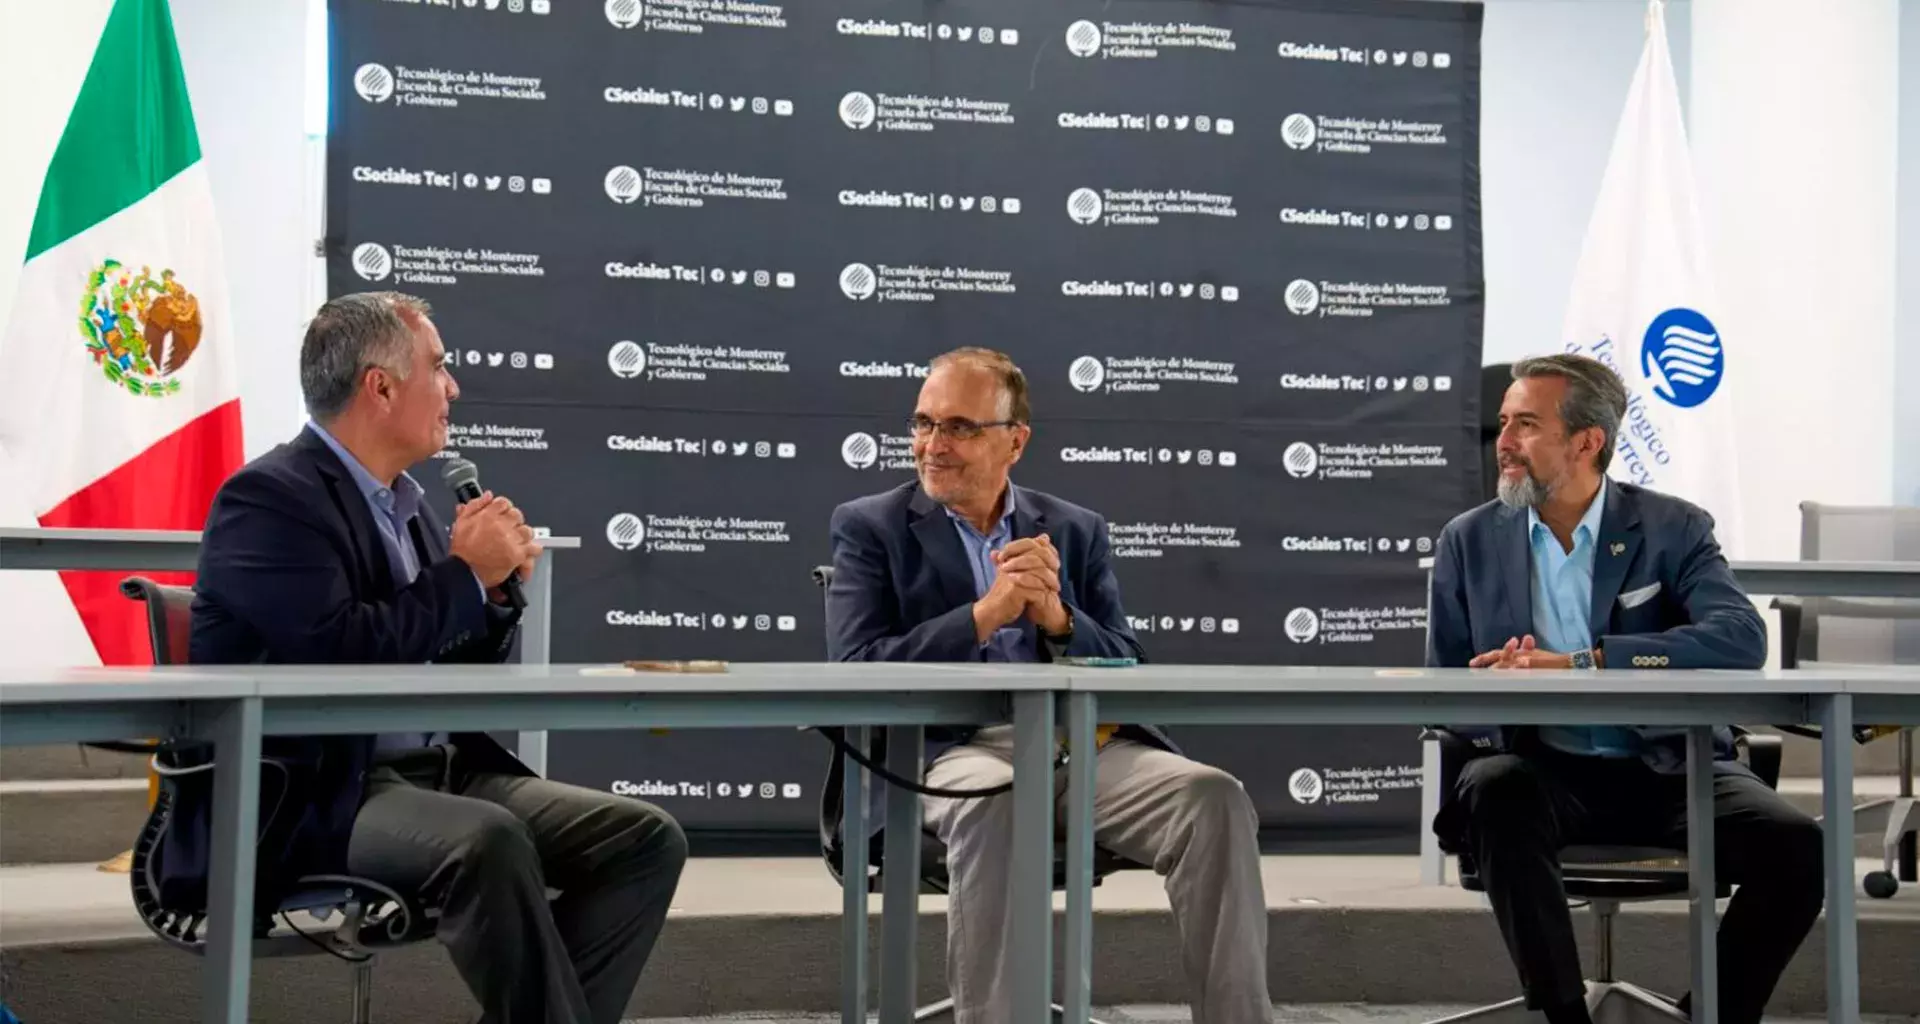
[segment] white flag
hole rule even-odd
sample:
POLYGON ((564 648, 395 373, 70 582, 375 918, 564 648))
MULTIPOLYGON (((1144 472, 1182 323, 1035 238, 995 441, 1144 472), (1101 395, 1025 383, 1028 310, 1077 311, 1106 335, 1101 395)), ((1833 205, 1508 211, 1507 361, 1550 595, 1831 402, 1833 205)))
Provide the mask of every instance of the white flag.
POLYGON ((1610 468, 1612 477, 1691 501, 1715 517, 1717 539, 1730 556, 1742 550, 1733 387, 1729 351, 1715 320, 1721 313, 1709 273, 1681 107, 1670 60, 1662 0, 1650 0, 1645 48, 1630 86, 1576 271, 1562 334, 1565 350, 1593 356, 1610 365, 1628 385, 1629 405, 1610 468))

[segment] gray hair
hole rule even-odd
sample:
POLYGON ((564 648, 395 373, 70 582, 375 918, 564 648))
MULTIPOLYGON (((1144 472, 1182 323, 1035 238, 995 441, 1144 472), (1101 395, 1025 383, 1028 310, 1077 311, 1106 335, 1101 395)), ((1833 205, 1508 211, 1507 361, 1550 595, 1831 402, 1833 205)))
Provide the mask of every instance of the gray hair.
POLYGON ((307 327, 300 354, 300 380, 307 411, 318 421, 325 423, 340 415, 352 401, 365 370, 377 367, 405 380, 411 368, 415 324, 431 314, 426 300, 392 291, 358 293, 337 297, 321 306, 307 327))
POLYGON ((1565 353, 1521 359, 1513 364, 1511 372, 1514 380, 1556 376, 1567 382, 1567 390, 1558 411, 1569 434, 1596 426, 1604 431, 1604 444, 1597 457, 1597 469, 1604 474, 1609 467, 1628 402, 1625 385, 1614 370, 1599 360, 1583 355, 1565 353))

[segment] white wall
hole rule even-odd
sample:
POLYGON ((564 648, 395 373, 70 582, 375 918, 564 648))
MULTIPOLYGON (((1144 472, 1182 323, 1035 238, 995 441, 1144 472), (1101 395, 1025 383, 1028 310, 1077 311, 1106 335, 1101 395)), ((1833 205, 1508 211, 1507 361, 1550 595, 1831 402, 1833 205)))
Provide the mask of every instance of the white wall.
POLYGON ((1715 319, 1728 343, 1728 384, 1735 388, 1747 558, 1797 558, 1800 500, 1883 505, 1892 499, 1895 364, 1894 333, 1895 205, 1899 16, 1896 0, 1859 0, 1811 5, 1799 0, 1694 0, 1691 138, 1709 249, 1723 310, 1715 319))
POLYGON ((1894 395, 1895 412, 1893 490, 1894 502, 1920 507, 1920 2, 1908 0, 1902 4, 1899 38, 1900 79, 1898 101, 1899 136, 1896 193, 1896 312, 1894 395))
POLYGON ((298 347, 306 319, 312 313, 309 284, 317 226, 306 223, 314 210, 309 198, 322 187, 316 168, 309 168, 305 133, 307 0, 172 0, 175 24, 222 229, 230 281, 247 456, 251 457, 294 435, 303 420, 297 376, 298 347))

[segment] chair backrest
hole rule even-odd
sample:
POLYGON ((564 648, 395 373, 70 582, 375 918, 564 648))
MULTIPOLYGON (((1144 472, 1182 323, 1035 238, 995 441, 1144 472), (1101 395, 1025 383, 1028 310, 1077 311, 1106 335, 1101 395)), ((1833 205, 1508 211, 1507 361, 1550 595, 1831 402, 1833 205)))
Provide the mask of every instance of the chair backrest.
POLYGON ((1511 362, 1486 365, 1481 370, 1480 395, 1480 427, 1479 432, 1482 469, 1482 500, 1492 500, 1497 494, 1498 472, 1496 446, 1499 433, 1499 412, 1507 389, 1511 383, 1511 362))
MULTIPOLYGON (((1796 664, 1920 664, 1920 600, 1852 598, 1804 598, 1796 649, 1796 664)), ((1805 561, 1920 561, 1920 508, 1885 506, 1845 506, 1803 501, 1801 508, 1801 558, 1805 561)))
POLYGON ((153 660, 155 665, 185 665, 188 659, 193 591, 187 587, 160 584, 144 577, 133 576, 121 581, 120 591, 127 599, 144 602, 147 611, 153 660))

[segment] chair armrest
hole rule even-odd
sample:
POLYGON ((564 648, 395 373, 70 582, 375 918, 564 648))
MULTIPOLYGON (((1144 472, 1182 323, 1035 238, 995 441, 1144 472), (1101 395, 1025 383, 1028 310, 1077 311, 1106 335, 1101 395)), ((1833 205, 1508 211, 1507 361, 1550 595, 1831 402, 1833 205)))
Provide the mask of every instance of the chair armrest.
POLYGON ((1779 596, 1771 600, 1770 607, 1780 612, 1780 626, 1779 643, 1781 667, 1786 670, 1798 667, 1800 637, 1804 618, 1805 604, 1801 598, 1789 596, 1779 596))
POLYGON ((1775 735, 1743 733, 1736 736, 1736 745, 1746 750, 1748 767, 1771 789, 1778 789, 1782 767, 1783 738, 1775 735))

